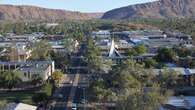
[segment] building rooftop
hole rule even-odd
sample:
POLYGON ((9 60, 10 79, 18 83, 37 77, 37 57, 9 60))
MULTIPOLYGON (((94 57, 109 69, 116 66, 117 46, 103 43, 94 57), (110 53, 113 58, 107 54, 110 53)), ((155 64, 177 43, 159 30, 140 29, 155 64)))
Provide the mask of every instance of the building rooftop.
POLYGON ((30 105, 22 103, 19 103, 14 110, 37 110, 37 107, 35 106, 30 105))
POLYGON ((20 66, 17 70, 22 71, 42 71, 47 69, 48 67, 52 62, 50 61, 34 61, 32 62, 28 62, 20 66))
POLYGON ((7 109, 2 109, 5 110, 37 110, 37 107, 32 105, 21 103, 15 104, 17 103, 9 103, 6 108, 7 109))
POLYGON ((3 66, 8 65, 15 65, 19 66, 17 69, 17 70, 22 71, 40 71, 45 70, 48 66, 49 65, 53 63, 54 62, 49 60, 47 61, 33 61, 19 62, 15 61, 17 62, 12 61, 14 62, 7 61, 9 62, 4 62, 0 61, 0 65, 5 65, 3 66))
POLYGON ((143 42, 146 46, 151 47, 172 47, 176 45, 178 45, 182 42, 180 40, 173 38, 168 38, 164 39, 155 39, 143 40, 143 42))
MULTIPOLYGON (((195 69, 192 69, 180 67, 171 67, 166 69, 169 71, 176 71, 178 74, 183 75, 187 75, 185 76, 190 75, 191 75, 195 74, 195 69)), ((153 69, 153 73, 158 75, 159 74, 165 70, 163 69, 153 69)))
MULTIPOLYGON (((185 109, 190 110, 195 110, 193 109, 195 106, 195 97, 193 96, 181 96, 179 97, 173 96, 168 98, 168 102, 165 104, 168 105, 174 106, 173 107, 178 109, 178 110, 182 109, 183 110, 185 109)), ((161 106, 160 110, 171 110, 169 108, 165 106, 164 108, 162 107, 161 106)), ((174 110, 176 110, 175 108, 174 110)))

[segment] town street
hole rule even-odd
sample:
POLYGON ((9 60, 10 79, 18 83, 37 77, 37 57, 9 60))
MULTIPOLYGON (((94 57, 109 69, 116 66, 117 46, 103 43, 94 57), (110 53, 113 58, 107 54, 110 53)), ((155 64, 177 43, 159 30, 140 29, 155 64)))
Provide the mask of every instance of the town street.
POLYGON ((70 93, 67 104, 67 110, 71 110, 72 104, 73 104, 73 100, 75 96, 75 95, 78 85, 80 74, 77 73, 75 76, 74 81, 72 84, 72 85, 70 93))

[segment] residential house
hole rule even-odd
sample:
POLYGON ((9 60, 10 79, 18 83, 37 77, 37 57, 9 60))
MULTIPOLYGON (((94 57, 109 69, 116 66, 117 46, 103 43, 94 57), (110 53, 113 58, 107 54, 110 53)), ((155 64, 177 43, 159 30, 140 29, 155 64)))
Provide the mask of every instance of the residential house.
POLYGON ((36 76, 40 77, 44 80, 47 80, 52 74, 55 70, 54 66, 54 62, 52 61, 33 61, 35 62, 30 62, 23 65, 22 65, 15 70, 16 71, 21 75, 19 75, 23 82, 24 81, 28 81, 32 80, 32 78, 36 76))
POLYGON ((28 81, 33 80, 31 79, 35 76, 38 76, 42 78, 43 80, 47 80, 55 70, 55 68, 54 61, 28 61, 24 62, 0 62, 0 71, 12 70, 17 72, 19 73, 19 77, 23 80, 21 81, 28 81))

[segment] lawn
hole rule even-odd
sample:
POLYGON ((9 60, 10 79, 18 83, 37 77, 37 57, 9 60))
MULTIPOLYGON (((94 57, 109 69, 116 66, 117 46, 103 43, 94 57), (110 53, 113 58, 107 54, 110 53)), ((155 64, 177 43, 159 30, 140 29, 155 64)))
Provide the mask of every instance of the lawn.
POLYGON ((0 100, 5 100, 9 102, 19 101, 20 102, 28 104, 34 104, 32 101, 32 97, 34 93, 35 92, 28 91, 30 92, 12 92, 0 93, 0 100))

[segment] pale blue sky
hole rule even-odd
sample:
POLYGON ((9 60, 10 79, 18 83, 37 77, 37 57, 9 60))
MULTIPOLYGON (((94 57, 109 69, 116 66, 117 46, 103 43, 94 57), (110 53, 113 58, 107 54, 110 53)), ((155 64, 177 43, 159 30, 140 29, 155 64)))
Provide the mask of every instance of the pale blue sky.
POLYGON ((0 0, 0 4, 6 4, 23 5, 32 5, 44 7, 49 8, 59 9, 63 9, 75 11, 88 12, 104 12, 112 9, 117 8, 124 6, 127 6, 133 4, 148 2, 154 1, 156 0, 0 0))

